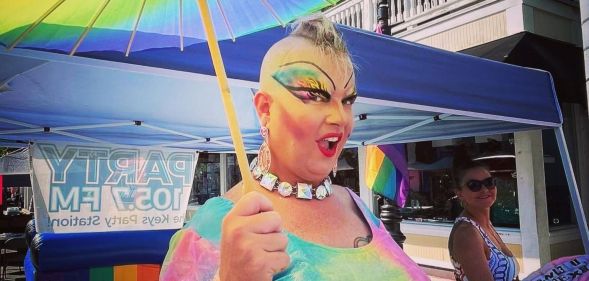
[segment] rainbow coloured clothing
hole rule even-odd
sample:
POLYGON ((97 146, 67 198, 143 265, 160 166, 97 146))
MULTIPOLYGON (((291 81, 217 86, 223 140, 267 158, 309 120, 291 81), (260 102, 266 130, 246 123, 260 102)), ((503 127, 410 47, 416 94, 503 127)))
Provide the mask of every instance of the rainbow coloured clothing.
MULTIPOLYGON (((372 241, 367 245, 357 248, 333 248, 306 241, 291 233, 287 233, 288 241, 287 252, 291 260, 290 267, 274 276, 274 280, 418 280, 430 280, 423 272, 402 250, 391 237, 380 220, 373 215, 353 192, 349 192, 369 224, 373 235, 372 241)), ((170 243, 170 247, 163 264, 159 280, 213 280, 219 265, 219 246, 222 220, 233 207, 233 203, 225 198, 217 197, 209 200, 198 210, 194 218, 182 229, 175 234, 170 243)))

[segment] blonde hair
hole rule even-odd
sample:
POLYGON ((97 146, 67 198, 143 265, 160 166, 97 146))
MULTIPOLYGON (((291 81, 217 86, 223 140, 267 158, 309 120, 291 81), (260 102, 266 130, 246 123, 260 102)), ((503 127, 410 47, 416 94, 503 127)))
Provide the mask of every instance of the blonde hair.
POLYGON ((333 53, 334 54, 340 55, 344 54, 349 56, 347 48, 341 36, 340 32, 336 30, 335 25, 325 17, 320 14, 316 14, 311 16, 301 18, 291 24, 292 31, 289 36, 294 36, 303 37, 309 40, 324 53, 327 54, 333 53))
POLYGON ((297 20, 290 25, 291 33, 285 38, 280 40, 271 47, 266 54, 263 60, 260 75, 260 88, 263 89, 267 83, 271 83, 272 79, 271 72, 278 61, 272 58, 281 57, 284 53, 283 48, 289 44, 288 39, 300 38, 309 42, 314 46, 324 55, 333 58, 333 62, 337 68, 344 69, 349 69, 353 72, 356 68, 352 61, 345 43, 340 33, 336 28, 334 24, 321 14, 316 14, 310 16, 301 18, 297 20))
POLYGON ((356 67, 351 60, 349 52, 340 32, 336 29, 335 24, 320 13, 309 16, 300 18, 291 24, 290 28, 292 30, 288 37, 302 37, 312 42, 323 54, 337 58, 340 63, 351 65, 354 70, 356 67))

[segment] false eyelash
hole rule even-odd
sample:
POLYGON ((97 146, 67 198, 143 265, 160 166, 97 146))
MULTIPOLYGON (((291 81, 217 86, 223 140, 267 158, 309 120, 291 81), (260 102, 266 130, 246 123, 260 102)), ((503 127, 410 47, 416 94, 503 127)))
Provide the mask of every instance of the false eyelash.
POLYGON ((285 85, 284 87, 296 96, 301 99, 312 100, 314 100, 315 97, 319 97, 323 99, 323 101, 328 101, 331 99, 331 95, 325 91, 320 89, 313 88, 307 87, 299 87, 287 86, 285 85), (298 94, 297 93, 299 92, 303 92, 308 93, 306 97, 302 97, 298 94))
POLYGON ((343 99, 342 102, 344 104, 354 104, 357 97, 357 95, 355 94, 350 96, 349 96, 343 99))

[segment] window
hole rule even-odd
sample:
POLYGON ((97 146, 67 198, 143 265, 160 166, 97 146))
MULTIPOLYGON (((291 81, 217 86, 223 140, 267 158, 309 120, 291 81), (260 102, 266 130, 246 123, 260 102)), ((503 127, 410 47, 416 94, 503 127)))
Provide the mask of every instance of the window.
POLYGON ((575 223, 574 213, 570 199, 570 195, 563 166, 555 136, 552 130, 543 130, 542 135, 543 142, 544 164, 546 190, 547 206, 549 226, 551 227, 575 223))
MULTIPOLYGON (((242 180, 241 174, 239 168, 239 164, 238 166, 236 154, 227 154, 227 175, 226 173, 227 179, 227 187, 228 191, 230 189, 242 180)), ((251 163, 254 158, 257 157, 257 154, 247 154, 247 157, 248 163, 251 163)))
POLYGON ((332 183, 349 188, 357 194, 359 195, 359 180, 358 161, 358 157, 357 148, 345 148, 342 152, 338 160, 338 164, 336 176, 334 177, 330 174, 332 178, 332 183))
POLYGON ((473 137, 439 141, 432 141, 407 144, 410 188, 410 192, 405 206, 400 210, 404 219, 429 222, 452 223, 462 210, 459 200, 453 195, 452 162, 455 148, 460 145, 465 146, 470 155, 476 160, 482 162, 489 167, 490 171, 497 179, 497 199, 491 210, 491 221, 495 226, 512 227, 519 227, 519 213, 517 195, 517 182, 515 170, 515 161, 513 139, 513 134, 505 134, 481 137, 473 137))
POLYGON ((196 204, 201 205, 210 198, 219 196, 220 192, 220 155, 212 153, 199 153, 198 163, 195 172, 195 176, 191 194, 189 204, 196 204))

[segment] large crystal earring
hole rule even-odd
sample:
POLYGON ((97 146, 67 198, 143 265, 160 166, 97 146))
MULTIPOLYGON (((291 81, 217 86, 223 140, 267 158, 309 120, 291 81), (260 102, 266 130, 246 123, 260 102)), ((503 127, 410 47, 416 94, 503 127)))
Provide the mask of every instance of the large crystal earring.
POLYGON ((271 155, 268 143, 269 131, 267 127, 263 126, 262 126, 260 130, 260 134, 261 134, 264 140, 259 149, 258 153, 257 162, 257 166, 260 170, 263 173, 267 173, 269 170, 271 162, 271 155))
POLYGON ((334 179, 336 176, 337 170, 338 166, 337 168, 337 161, 336 163, 332 169, 332 174, 334 179))

